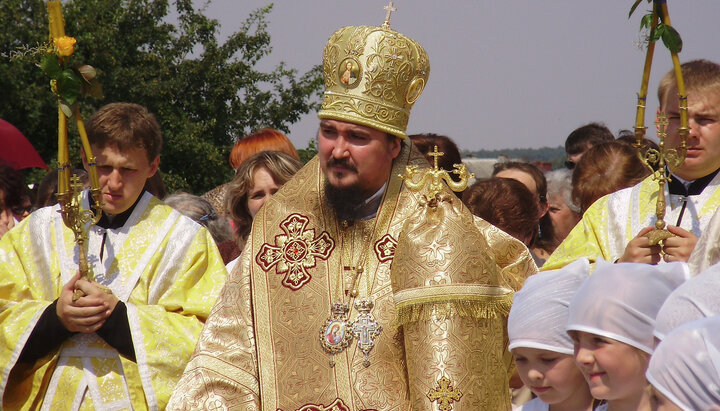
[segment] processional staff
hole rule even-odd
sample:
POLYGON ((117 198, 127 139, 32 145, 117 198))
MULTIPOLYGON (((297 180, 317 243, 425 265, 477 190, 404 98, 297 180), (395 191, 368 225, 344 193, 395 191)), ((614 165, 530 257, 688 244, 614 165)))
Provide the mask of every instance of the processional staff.
MULTIPOLYGON (((678 55, 682 47, 682 42, 678 33, 671 25, 666 0, 653 0, 653 6, 652 13, 642 17, 642 27, 649 29, 647 50, 640 92, 637 96, 636 122, 634 128, 636 140, 635 146, 640 160, 651 172, 654 180, 658 181, 658 190, 656 208, 657 219, 654 230, 647 234, 651 245, 655 245, 674 235, 664 228, 666 224, 664 220, 666 205, 664 186, 671 178, 670 174, 683 164, 687 150, 686 140, 689 132, 687 106, 687 96, 678 55), (667 120, 665 113, 659 113, 657 124, 658 128, 659 150, 653 149, 643 150, 643 141, 646 132, 645 121, 645 113, 648 85, 653 57, 655 41, 661 39, 671 54, 676 81, 679 101, 680 123, 678 133, 681 139, 680 146, 673 148, 666 148, 665 144, 667 120)), ((630 11, 631 15, 642 0, 636 0, 630 11)))
MULTIPOLYGON (((79 251, 78 264, 81 278, 93 280, 92 272, 88 264, 86 248, 88 223, 97 223, 102 215, 102 198, 96 166, 96 159, 93 155, 78 104, 79 97, 86 93, 98 98, 102 96, 102 92, 93 67, 86 65, 73 67, 69 65, 70 58, 74 52, 76 41, 73 37, 66 36, 60 1, 47 1, 49 20, 50 46, 47 53, 43 55, 41 64, 44 72, 51 78, 51 88, 58 100, 58 190, 57 195, 64 224, 73 231, 74 239, 79 251), (74 117, 82 145, 88 164, 91 187, 90 192, 93 202, 90 209, 83 209, 81 198, 81 187, 77 176, 71 174, 69 156, 67 122, 70 117, 74 117)), ((77 288, 72 299, 76 300, 85 294, 77 288)), ((104 291, 110 293, 110 289, 100 286, 104 291)))

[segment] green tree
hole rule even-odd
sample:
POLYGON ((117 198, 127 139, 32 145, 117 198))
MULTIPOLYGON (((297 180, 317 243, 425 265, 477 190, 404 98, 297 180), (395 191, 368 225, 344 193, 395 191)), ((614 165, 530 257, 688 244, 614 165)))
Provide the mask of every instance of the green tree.
MULTIPOLYGON (((232 178, 227 159, 236 137, 248 134, 260 127, 272 127, 284 131, 303 114, 316 109, 322 83, 322 74, 319 65, 303 75, 281 63, 270 72, 261 72, 254 66, 272 50, 266 20, 272 4, 251 14, 237 32, 222 43, 217 40, 219 23, 206 17, 194 7, 192 0, 174 0, 172 7, 167 0, 69 0, 62 3, 67 33, 78 41, 73 58, 95 67, 104 92, 104 101, 83 99, 80 110, 86 117, 102 105, 120 100, 144 105, 159 119, 164 135, 161 172, 169 191, 181 189, 199 194, 232 178)), ((0 117, 14 124, 30 139, 48 164, 54 164, 57 153, 57 104, 48 84, 48 80, 37 65, 40 56, 31 53, 18 57, 17 50, 41 46, 49 39, 45 1, 39 0, 1 0, 0 5, 0 54, 0 117)), ((73 161, 79 160, 77 134, 71 129, 73 161)))

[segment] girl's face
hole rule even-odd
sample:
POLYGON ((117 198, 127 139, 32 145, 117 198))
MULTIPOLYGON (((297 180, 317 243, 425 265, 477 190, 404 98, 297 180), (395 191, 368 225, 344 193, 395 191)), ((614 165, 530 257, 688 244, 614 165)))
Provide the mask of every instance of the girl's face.
POLYGON ((525 385, 529 388, 544 402, 548 404, 558 404, 573 400, 577 396, 585 397, 589 406, 591 401, 586 382, 571 355, 563 354, 547 350, 523 347, 513 348, 513 353, 519 375, 525 385))
POLYGON ((609 338, 590 333, 575 330, 572 334, 575 345, 575 360, 577 364, 588 383, 593 397, 600 399, 613 400, 631 397, 643 392, 647 385, 645 374, 649 358, 648 354, 632 346, 609 338))

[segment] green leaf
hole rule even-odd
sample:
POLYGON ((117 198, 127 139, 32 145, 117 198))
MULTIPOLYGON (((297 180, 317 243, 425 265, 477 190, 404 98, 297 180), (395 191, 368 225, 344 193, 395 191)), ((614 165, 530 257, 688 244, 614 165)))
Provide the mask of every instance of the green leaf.
POLYGON ((58 90, 58 94, 71 105, 75 103, 80 94, 80 77, 71 69, 64 69, 60 75, 57 82, 58 90))
POLYGON ((652 24, 653 20, 653 13, 649 13, 644 15, 641 19, 640 30, 645 29, 643 28, 651 29, 652 24))
POLYGON ((664 24, 659 23, 656 27, 654 31, 650 40, 650 41, 654 42, 661 38, 666 29, 667 25, 666 27, 664 24))
POLYGON ((44 54, 41 60, 41 66, 44 73, 52 79, 57 79, 61 73, 62 69, 59 63, 57 55, 53 53, 44 54))
POLYGON ((664 25, 665 29, 662 34, 662 40, 664 45, 673 53, 679 53, 682 49, 683 44, 680 36, 678 32, 671 26, 665 26, 664 25))
POLYGON ((96 71, 93 66, 87 65, 82 65, 78 67, 77 66, 78 73, 79 72, 85 81, 89 83, 91 82, 91 80, 95 79, 97 75, 96 71))
POLYGON ((634 12, 635 10, 641 2, 643 0, 636 0, 632 7, 631 7, 630 11, 628 15, 628 18, 630 18, 634 12))

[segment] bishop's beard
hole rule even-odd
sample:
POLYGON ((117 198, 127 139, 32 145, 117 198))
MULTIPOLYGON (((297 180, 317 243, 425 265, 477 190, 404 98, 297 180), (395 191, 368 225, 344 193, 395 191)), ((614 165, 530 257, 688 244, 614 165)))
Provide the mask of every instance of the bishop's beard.
POLYGON ((334 187, 326 179, 324 188, 325 194, 325 201, 335 213, 340 220, 347 220, 352 219, 357 208, 365 199, 364 193, 355 186, 340 188, 334 187))

